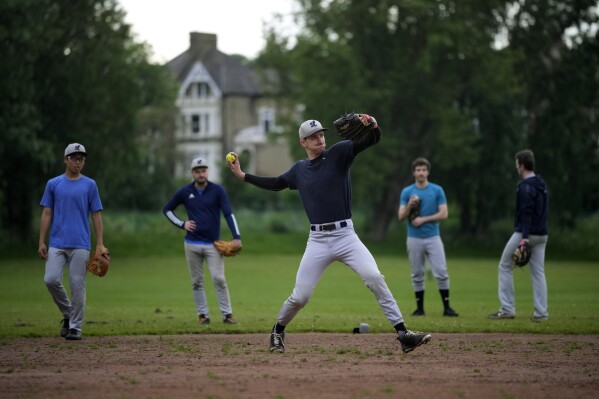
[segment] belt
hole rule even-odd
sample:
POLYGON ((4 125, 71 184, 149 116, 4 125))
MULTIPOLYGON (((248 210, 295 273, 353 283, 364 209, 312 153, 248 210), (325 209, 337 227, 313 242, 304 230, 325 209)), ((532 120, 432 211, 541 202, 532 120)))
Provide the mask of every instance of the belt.
POLYGON ((343 222, 326 224, 316 225, 311 225, 311 231, 332 231, 337 229, 338 228, 343 228, 348 226, 348 225, 347 221, 341 221, 343 222))

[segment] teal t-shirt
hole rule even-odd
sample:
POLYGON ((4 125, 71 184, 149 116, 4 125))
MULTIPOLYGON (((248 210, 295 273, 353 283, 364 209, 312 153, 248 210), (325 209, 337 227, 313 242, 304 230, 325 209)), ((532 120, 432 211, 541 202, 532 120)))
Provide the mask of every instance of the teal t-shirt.
MULTIPOLYGON (((400 205, 407 205, 412 195, 416 195, 420 198, 419 211, 419 216, 428 216, 437 213, 439 205, 446 204, 446 197, 444 191, 441 186, 429 182, 425 188, 421 189, 414 184, 406 187, 402 190, 400 197, 400 205)), ((407 224, 408 237, 422 238, 426 238, 440 235, 438 222, 429 222, 415 228, 409 221, 407 224)))

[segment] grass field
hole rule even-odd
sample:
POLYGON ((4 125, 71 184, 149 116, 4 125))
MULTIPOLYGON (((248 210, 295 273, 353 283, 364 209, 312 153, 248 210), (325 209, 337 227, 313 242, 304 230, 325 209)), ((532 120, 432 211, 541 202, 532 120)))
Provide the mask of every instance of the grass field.
MULTIPOLYGON (((109 273, 104 278, 88 275, 87 301, 84 331, 86 336, 113 335, 211 333, 244 333, 267 332, 275 321, 281 304, 291 292, 301 254, 275 255, 244 253, 237 257, 227 259, 227 274, 235 317, 241 323, 237 326, 226 326, 218 322, 219 312, 213 286, 208 282, 207 294, 213 323, 208 328, 197 325, 187 268, 181 248, 177 256, 149 256, 145 258, 122 258, 114 254, 109 273)), ((516 320, 496 321, 487 319, 485 315, 498 309, 497 288, 497 259, 448 258, 451 281, 452 307, 461 314, 458 318, 445 318, 441 316, 442 307, 435 281, 427 280, 427 293, 425 299, 426 317, 416 318, 409 316, 415 307, 406 257, 375 254, 379 266, 405 317, 408 328, 432 332, 506 332, 572 334, 599 334, 599 268, 595 262, 575 262, 547 261, 546 268, 549 296, 550 319, 543 323, 532 323, 529 318, 533 311, 529 269, 516 270, 517 316, 516 320)), ((357 275, 340 263, 333 263, 325 273, 310 302, 287 328, 291 332, 349 332, 361 322, 368 323, 372 332, 391 332, 392 328, 385 319, 372 294, 363 284, 357 275)), ((55 336, 59 331, 61 317, 43 282, 44 262, 33 257, 26 259, 0 260, 0 338, 55 336)))

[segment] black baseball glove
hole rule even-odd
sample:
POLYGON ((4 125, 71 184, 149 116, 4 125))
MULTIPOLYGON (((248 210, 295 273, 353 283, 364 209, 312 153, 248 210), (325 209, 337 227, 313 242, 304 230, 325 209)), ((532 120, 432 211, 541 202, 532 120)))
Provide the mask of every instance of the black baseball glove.
POLYGON ((409 221, 412 222, 415 218, 419 216, 420 200, 418 196, 416 195, 411 196, 415 199, 415 202, 411 208, 408 217, 409 221))
POLYGON ((530 245, 528 241, 521 242, 512 255, 512 268, 522 267, 526 265, 530 260, 532 250, 530 245))
POLYGON ((336 120, 334 121, 334 125, 339 135, 345 139, 353 141, 359 140, 365 133, 374 129, 376 122, 372 116, 366 114, 346 113, 336 120))

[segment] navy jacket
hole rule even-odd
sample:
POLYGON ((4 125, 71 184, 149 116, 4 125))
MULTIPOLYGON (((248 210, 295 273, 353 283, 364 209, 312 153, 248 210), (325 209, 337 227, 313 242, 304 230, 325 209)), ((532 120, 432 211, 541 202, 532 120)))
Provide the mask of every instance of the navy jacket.
POLYGON ((523 238, 528 238, 529 235, 548 235, 548 187, 539 174, 531 177, 524 179, 518 184, 517 189, 515 227, 515 232, 521 232, 523 238))

